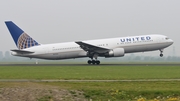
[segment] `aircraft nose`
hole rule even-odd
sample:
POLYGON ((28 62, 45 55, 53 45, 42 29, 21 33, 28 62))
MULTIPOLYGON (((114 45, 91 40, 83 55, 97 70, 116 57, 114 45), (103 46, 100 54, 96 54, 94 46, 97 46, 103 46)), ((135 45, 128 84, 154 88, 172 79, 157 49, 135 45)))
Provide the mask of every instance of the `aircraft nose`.
POLYGON ((172 44, 175 42, 171 39, 169 39, 169 43, 172 44))

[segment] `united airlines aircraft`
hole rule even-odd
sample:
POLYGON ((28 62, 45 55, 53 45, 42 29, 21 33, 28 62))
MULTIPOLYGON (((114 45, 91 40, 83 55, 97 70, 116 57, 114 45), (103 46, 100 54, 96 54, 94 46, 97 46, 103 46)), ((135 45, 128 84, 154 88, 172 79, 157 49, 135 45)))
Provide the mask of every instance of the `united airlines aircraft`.
POLYGON ((67 42, 63 43, 47 44, 40 44, 40 43, 36 41, 15 24, 11 21, 5 21, 5 23, 16 45, 18 49, 13 49, 11 54, 15 56, 27 57, 32 58, 36 58, 53 60, 68 59, 72 59, 76 58, 87 57, 92 58, 86 62, 89 64, 100 64, 100 61, 96 58, 101 57, 107 57, 105 58, 114 57, 121 57, 125 55, 127 53, 142 52, 159 50, 160 51, 160 55, 162 58, 163 54, 163 50, 169 46, 173 44, 173 40, 163 35, 145 35, 135 36, 123 37, 113 38, 103 39, 91 40, 83 41, 67 42))

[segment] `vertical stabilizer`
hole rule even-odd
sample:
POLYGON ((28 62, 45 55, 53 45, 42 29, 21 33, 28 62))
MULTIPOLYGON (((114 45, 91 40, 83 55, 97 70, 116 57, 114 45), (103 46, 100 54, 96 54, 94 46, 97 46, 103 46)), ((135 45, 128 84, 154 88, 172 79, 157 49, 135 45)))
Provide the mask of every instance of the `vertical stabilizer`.
POLYGON ((10 32, 13 39, 15 43, 18 48, 19 49, 23 49, 39 45, 39 43, 33 39, 28 35, 21 29, 15 24, 11 21, 5 21, 5 23, 9 31, 10 32))

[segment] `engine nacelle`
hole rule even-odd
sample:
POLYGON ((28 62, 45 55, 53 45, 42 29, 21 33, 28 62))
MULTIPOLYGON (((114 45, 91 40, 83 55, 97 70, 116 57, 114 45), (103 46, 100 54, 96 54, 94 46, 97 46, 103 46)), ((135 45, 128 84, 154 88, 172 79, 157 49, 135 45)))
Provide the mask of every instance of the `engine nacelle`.
POLYGON ((120 57, 124 56, 125 52, 124 53, 124 48, 116 48, 112 50, 108 52, 108 54, 104 57, 120 57))

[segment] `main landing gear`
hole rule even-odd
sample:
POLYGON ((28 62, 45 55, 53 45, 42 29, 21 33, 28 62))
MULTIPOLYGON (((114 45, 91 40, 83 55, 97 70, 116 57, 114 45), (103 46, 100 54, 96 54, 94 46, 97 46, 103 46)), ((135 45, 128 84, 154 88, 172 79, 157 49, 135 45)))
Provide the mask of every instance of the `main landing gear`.
POLYGON ((95 64, 99 65, 100 63, 100 61, 99 60, 95 60, 91 59, 93 60, 88 60, 88 62, 86 63, 91 64, 95 65, 95 64))
POLYGON ((88 64, 92 64, 95 65, 95 64, 99 65, 101 63, 99 62, 101 61, 97 60, 98 54, 93 54, 95 55, 88 57, 92 59, 87 61, 88 64), (95 59, 96 60, 93 59, 94 57, 95 59))
POLYGON ((161 49, 160 52, 160 57, 163 57, 163 49, 161 49))

